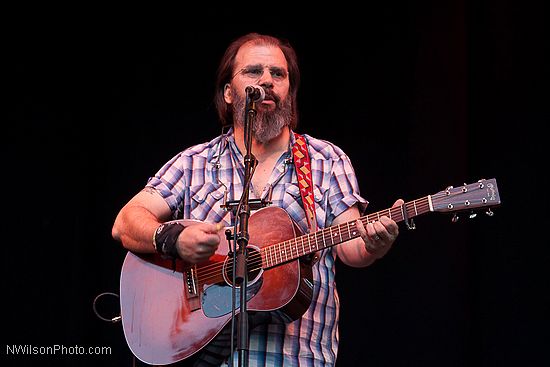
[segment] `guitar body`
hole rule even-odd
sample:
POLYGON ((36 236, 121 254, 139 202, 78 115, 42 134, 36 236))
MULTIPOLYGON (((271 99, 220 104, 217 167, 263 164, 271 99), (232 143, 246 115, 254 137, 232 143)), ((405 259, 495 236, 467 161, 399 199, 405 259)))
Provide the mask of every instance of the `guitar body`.
MULTIPOLYGON (((230 284, 232 261, 227 255, 229 249, 227 240, 222 234, 222 241, 215 255, 205 263, 189 266, 177 259, 174 271, 172 261, 165 260, 155 254, 127 254, 122 267, 120 282, 120 297, 122 321, 125 338, 133 354, 142 361, 151 364, 168 364, 180 361, 191 356, 212 341, 231 320, 232 288, 230 284)), ((247 309, 251 313, 281 310, 289 321, 299 318, 309 307, 312 296, 312 274, 309 262, 297 259, 272 268, 263 269, 259 262, 260 258, 257 251, 256 257, 249 261, 247 309)), ((249 219, 249 247, 252 251, 291 239, 301 234, 297 226, 283 209, 275 207, 266 207, 252 214, 249 219)), ((237 289, 236 301, 239 308, 240 289, 237 289)), ((186 225, 194 225, 194 221, 179 221, 186 225)))

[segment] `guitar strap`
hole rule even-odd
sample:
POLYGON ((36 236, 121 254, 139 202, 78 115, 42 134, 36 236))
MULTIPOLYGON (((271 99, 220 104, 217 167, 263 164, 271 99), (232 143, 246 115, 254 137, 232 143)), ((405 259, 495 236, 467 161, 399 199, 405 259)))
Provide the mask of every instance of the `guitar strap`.
POLYGON ((292 148, 293 158, 299 186, 300 192, 302 199, 310 233, 317 231, 317 225, 315 211, 315 204, 313 192, 313 184, 311 170, 310 159, 305 138, 301 135, 294 132, 295 142, 292 148))

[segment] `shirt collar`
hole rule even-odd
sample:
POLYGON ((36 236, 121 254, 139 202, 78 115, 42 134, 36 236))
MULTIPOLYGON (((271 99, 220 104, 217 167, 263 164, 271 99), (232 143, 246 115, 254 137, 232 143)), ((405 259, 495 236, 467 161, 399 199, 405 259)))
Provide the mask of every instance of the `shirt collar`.
MULTIPOLYGON (((209 162, 217 160, 229 146, 230 146, 234 154, 243 157, 239 150, 236 144, 235 139, 234 130, 231 126, 228 131, 220 136, 218 144, 216 144, 216 148, 210 157, 209 162)), ((296 143, 296 139, 293 131, 290 129, 290 138, 288 151, 291 152, 294 145, 296 143)))

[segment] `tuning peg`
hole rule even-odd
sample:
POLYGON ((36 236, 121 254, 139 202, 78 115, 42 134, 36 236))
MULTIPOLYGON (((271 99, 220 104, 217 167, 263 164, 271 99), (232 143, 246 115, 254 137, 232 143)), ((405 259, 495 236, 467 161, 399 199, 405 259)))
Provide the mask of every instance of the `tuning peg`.
POLYGON ((472 219, 476 217, 477 215, 478 214, 473 212, 473 211, 469 214, 469 218, 472 219))
POLYGON ((448 186, 445 190, 445 192, 447 196, 451 194, 450 190, 453 189, 453 186, 448 186))
POLYGON ((490 208, 485 212, 486 214, 487 215, 491 217, 495 214, 494 213, 490 208))
POLYGON ((453 216, 452 221, 454 223, 455 223, 459 220, 459 216, 455 213, 453 216))

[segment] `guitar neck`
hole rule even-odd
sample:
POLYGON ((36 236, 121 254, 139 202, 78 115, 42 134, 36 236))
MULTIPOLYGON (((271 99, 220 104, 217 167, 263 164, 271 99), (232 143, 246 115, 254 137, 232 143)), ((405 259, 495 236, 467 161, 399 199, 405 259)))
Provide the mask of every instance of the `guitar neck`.
MULTIPOLYGON (((271 268, 295 259, 350 240, 360 236, 356 224, 356 220, 329 227, 322 230, 304 235, 279 243, 264 247, 261 252, 263 268, 271 268)), ((370 222, 379 220, 382 216, 386 216, 392 219, 396 222, 401 222, 428 212, 433 211, 431 196, 428 196, 408 202, 401 206, 387 209, 370 214, 359 218, 365 226, 370 222)))

